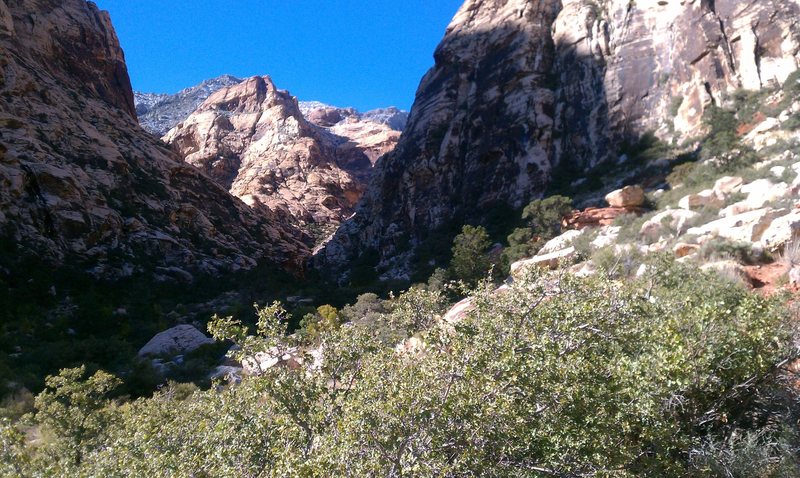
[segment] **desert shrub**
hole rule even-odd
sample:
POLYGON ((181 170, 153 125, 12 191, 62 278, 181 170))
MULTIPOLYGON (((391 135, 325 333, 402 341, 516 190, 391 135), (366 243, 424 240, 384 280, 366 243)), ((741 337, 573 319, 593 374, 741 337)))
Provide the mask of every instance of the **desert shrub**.
POLYGON ((624 142, 621 146, 620 153, 628 156, 627 167, 634 165, 644 165, 652 161, 669 157, 672 153, 671 147, 666 143, 660 140, 653 131, 648 131, 640 137, 634 142, 624 142))
POLYGON ((561 226, 563 218, 572 212, 572 200, 566 196, 555 195, 539 200, 535 200, 525 207, 522 214, 522 220, 525 227, 516 228, 507 238, 509 246, 504 252, 503 261, 508 264, 512 263, 520 259, 532 256, 543 246, 545 242, 561 234, 561 226))
MULTIPOLYGON (((764 389, 775 386, 777 365, 789 358, 791 337, 779 303, 658 256, 648 264, 650 272, 638 280, 620 281, 599 277, 584 279, 530 271, 499 294, 486 282, 475 291, 471 309, 459 323, 443 326, 437 319, 444 306, 441 295, 416 288, 396 298, 385 322, 395 328, 395 337, 382 337, 380 331, 357 323, 322 333, 325 360, 316 372, 274 367, 238 386, 198 391, 180 397, 166 389, 149 399, 141 399, 119 408, 104 397, 112 381, 69 372, 47 382, 51 387, 36 403, 54 403, 55 416, 63 417, 68 402, 84 423, 104 425, 87 436, 82 427, 52 427, 54 443, 74 443, 82 459, 44 449, 26 449, 12 426, 0 422, 1 467, 17 466, 9 476, 193 476, 198 477, 279 476, 494 476, 498 477, 557 476, 711 476, 712 462, 730 466, 727 456, 747 467, 746 455, 774 467, 791 447, 778 444, 779 430, 758 424, 784 422, 785 408, 764 406, 764 389), (422 352, 395 352, 396 340, 414 335, 424 343, 422 352), (739 458, 726 450, 747 450, 737 440, 754 432, 751 451, 739 458)), ((238 340, 243 350, 287 346, 284 311, 275 304, 259 311, 258 335, 250 338, 234 320, 221 319, 211 325, 216 335, 238 340)), ((43 407, 37 417, 42 427, 50 418, 43 407)))
POLYGON ((472 285, 485 276, 491 265, 486 254, 491 244, 486 228, 479 226, 464 225, 461 233, 453 240, 452 255, 449 269, 452 277, 472 285))
POLYGON ((300 323, 300 329, 296 332, 302 341, 315 344, 319 343, 323 334, 328 331, 333 330, 341 326, 342 321, 339 313, 337 309, 331 305, 325 304, 317 308, 313 313, 309 313, 304 316, 300 323))
POLYGON ((792 115, 782 124, 782 128, 786 130, 792 131, 800 129, 800 112, 792 115))
POLYGON ((786 80, 783 85, 783 91, 786 98, 790 100, 796 99, 800 97, 800 70, 796 70, 788 76, 786 80))
POLYGON ((591 229, 589 230, 584 230, 582 234, 570 242, 570 245, 575 248, 576 254, 576 261, 581 261, 590 259, 592 253, 595 249, 592 243, 598 236, 598 229, 591 229))
POLYGON ((591 257, 592 262, 608 277, 628 278, 633 276, 637 271, 643 262, 643 256, 636 246, 624 245, 622 246, 610 246, 598 250, 593 253, 591 257))
POLYGON ((793 429, 785 425, 773 433, 745 430, 731 436, 725 442, 709 441, 691 455, 692 465, 704 476, 726 478, 788 478, 800 475, 800 440, 793 429))
POLYGON ((698 257, 707 262, 727 260, 731 260, 745 264, 754 264, 761 260, 759 256, 755 255, 751 244, 746 242, 739 242, 720 237, 715 237, 703 243, 698 253, 698 257))

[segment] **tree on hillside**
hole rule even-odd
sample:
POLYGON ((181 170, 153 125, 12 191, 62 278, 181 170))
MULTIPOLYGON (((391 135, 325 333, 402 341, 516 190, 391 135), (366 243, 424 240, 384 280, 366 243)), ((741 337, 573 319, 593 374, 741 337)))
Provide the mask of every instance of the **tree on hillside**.
POLYGON ((459 235, 454 239, 452 251, 453 255, 450 265, 451 275, 457 280, 461 280, 468 284, 474 284, 485 276, 491 265, 489 259, 486 254, 491 244, 486 229, 480 226, 465 225, 459 235))

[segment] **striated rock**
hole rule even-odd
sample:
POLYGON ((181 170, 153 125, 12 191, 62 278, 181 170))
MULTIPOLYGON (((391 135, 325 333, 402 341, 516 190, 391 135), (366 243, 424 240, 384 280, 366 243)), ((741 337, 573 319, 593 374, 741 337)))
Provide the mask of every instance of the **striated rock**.
POLYGON ((550 253, 536 256, 532 258, 516 262, 510 266, 510 272, 512 277, 519 275, 521 273, 527 268, 535 266, 553 269, 557 268, 561 263, 574 257, 576 253, 576 249, 571 246, 568 248, 550 253))
POLYGON ((353 207, 362 194, 364 187, 352 170, 372 168, 370 161, 362 155, 362 161, 348 161, 349 171, 339 165, 335 144, 327 140, 320 131, 305 120, 300 111, 296 100, 287 92, 276 88, 269 77, 253 77, 233 86, 222 89, 209 97, 196 111, 165 136, 165 141, 173 146, 187 162, 203 170, 232 193, 254 207, 264 205, 272 209, 285 210, 303 223, 323 223, 340 220, 352 213, 353 207))
POLYGON ((800 4, 775 0, 696 0, 678 1, 580 0, 467 0, 456 14, 434 56, 436 64, 422 79, 408 125, 395 151, 384 158, 358 212, 317 255, 316 263, 328 271, 342 272, 345 263, 367 249, 379 252, 379 269, 388 273, 407 267, 411 252, 398 251, 397 244, 419 244, 429 233, 449 221, 482 222, 493 205, 520 207, 544 193, 555 172, 570 173, 569 180, 578 180, 584 171, 617 160, 618 145, 652 131, 663 138, 696 136, 704 127, 702 121, 704 110, 738 88, 756 89, 784 81, 800 61, 797 21, 800 4))
POLYGON ((743 178, 737 177, 726 176, 717 180, 714 185, 713 190, 716 195, 721 197, 725 197, 735 192, 739 191, 743 183, 743 178))
POLYGON ((144 346, 138 352, 138 357, 153 356, 181 355, 192 351, 204 345, 214 343, 214 340, 206 336, 196 328, 190 325, 179 325, 156 335, 144 346))
POLYGON ((474 308, 474 300, 472 297, 467 297, 456 304, 441 318, 445 323, 454 324, 464 321, 463 320, 474 308))
POLYGON ((622 229, 620 226, 603 226, 598 229, 598 236, 590 243, 594 248, 599 249, 615 244, 622 229))
POLYGON ((774 184, 768 179, 760 179, 747 184, 740 188, 740 192, 748 195, 746 199, 731 205, 721 211, 719 216, 729 217, 762 208, 768 203, 785 197, 790 194, 791 187, 785 183, 774 184))
POLYGON ((550 240, 538 251, 538 255, 547 254, 565 249, 576 239, 582 235, 584 231, 582 230, 569 230, 550 240))
POLYGON ((794 287, 800 287, 800 267, 796 266, 790 269, 789 274, 789 283, 794 287))
POLYGON ((2 137, 0 152, 0 236, 17 249, 1 259, 5 268, 27 257, 59 268, 66 263, 101 278, 119 278, 161 267, 190 274, 215 274, 250 269, 260 262, 277 264, 299 272, 309 252, 300 232, 281 213, 265 209, 256 214, 142 130, 137 123, 133 96, 123 54, 107 13, 82 0, 25 0, 2 3, 3 23, 11 19, 14 34, 0 35, 0 50, 14 55, 0 55, 0 118, 2 137))
POLYGON ((614 191, 605 196, 605 199, 611 207, 641 207, 645 202, 645 194, 643 189, 639 186, 627 186, 619 190, 614 191))
MULTIPOLYGON (((341 161, 345 161, 349 158, 359 159, 365 154, 373 166, 380 157, 394 149, 407 122, 408 113, 393 107, 361 113, 352 108, 340 108, 317 102, 300 102, 299 106, 302 113, 309 122, 325 130, 331 134, 327 137, 335 142, 339 150, 338 155, 341 161)), ((369 180, 372 170, 365 169, 362 175, 365 182, 369 180)))

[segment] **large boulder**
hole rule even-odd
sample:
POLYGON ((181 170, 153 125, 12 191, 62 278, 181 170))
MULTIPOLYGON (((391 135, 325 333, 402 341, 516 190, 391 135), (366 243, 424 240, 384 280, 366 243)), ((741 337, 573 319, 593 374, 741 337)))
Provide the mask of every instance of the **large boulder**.
POLYGON ((516 262, 511 265, 510 271, 512 277, 518 276, 520 274, 526 269, 530 267, 542 267, 554 269, 558 267, 562 262, 573 258, 576 253, 576 249, 571 246, 568 248, 548 254, 538 255, 532 258, 516 262))
POLYGON ((719 236, 733 241, 750 242, 758 242, 767 229, 775 218, 786 214, 787 210, 774 210, 770 208, 764 208, 717 220, 699 227, 692 228, 687 231, 688 234, 699 236, 703 236, 707 234, 719 236))
POLYGON ((621 189, 612 192, 605 196, 605 199, 611 207, 641 207, 645 202, 645 193, 641 186, 635 185, 637 186, 627 186, 621 189))
POLYGON ((687 222, 699 216, 699 213, 686 209, 670 209, 657 214, 645 222, 640 229, 640 234, 644 236, 653 237, 660 235, 663 228, 667 227, 676 231, 682 231, 685 227, 687 222))
POLYGON ((686 210, 701 209, 707 207, 717 208, 722 206, 724 203, 724 198, 711 189, 708 189, 695 194, 690 194, 682 198, 679 202, 679 207, 686 210))
POLYGON ((599 208, 591 207, 581 211, 575 211, 569 216, 562 221, 562 227, 569 229, 581 229, 591 227, 611 226, 618 217, 630 214, 634 214, 641 215, 645 211, 641 208, 625 208, 619 207, 599 208))
POLYGON ((572 242, 583 234, 583 230, 569 230, 547 242, 539 251, 537 255, 549 254, 555 252, 565 249, 570 246, 572 242))
POLYGON ((718 179, 715 183, 713 190, 717 195, 722 196, 728 195, 732 193, 737 192, 741 187, 743 183, 743 177, 737 177, 725 176, 725 177, 718 179))
POLYGON ((761 239, 761 243, 765 250, 776 251, 781 249, 787 244, 799 238, 800 236, 800 210, 794 209, 787 215, 776 218, 772 222, 763 233, 761 239))
POLYGON ((214 340, 208 337, 193 326, 184 324, 172 328, 155 335, 145 346, 141 348, 138 354, 140 357, 151 356, 182 355, 195 350, 204 345, 214 343, 214 340))
POLYGON ((747 194, 747 198, 731 205, 720 211, 720 216, 725 217, 730 217, 758 209, 763 208, 767 203, 781 199, 788 196, 791 191, 791 187, 785 183, 774 184, 768 179, 759 179, 741 187, 739 192, 747 194))

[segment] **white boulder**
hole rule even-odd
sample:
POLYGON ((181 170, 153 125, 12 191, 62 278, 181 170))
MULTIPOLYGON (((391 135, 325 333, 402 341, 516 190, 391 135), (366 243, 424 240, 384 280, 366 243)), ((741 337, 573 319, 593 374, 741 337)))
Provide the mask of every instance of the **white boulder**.
POLYGON ((670 209, 657 214, 643 224, 639 234, 650 237, 654 237, 660 235, 661 231, 665 224, 674 230, 679 232, 683 230, 687 222, 699 216, 699 213, 686 209, 670 209))
POLYGON ((682 198, 679 202, 679 207, 686 210, 701 209, 705 207, 721 207, 724 203, 724 198, 719 196, 713 189, 708 189, 695 194, 690 194, 682 198))
POLYGON ((184 354, 193 351, 203 345, 214 343, 214 340, 205 335, 193 326, 184 324, 171 328, 156 335, 143 347, 139 351, 138 356, 142 357, 147 356, 159 356, 184 354))
POLYGON ((772 222, 762 235, 761 240, 761 244, 764 249, 772 251, 778 250, 788 243, 800 238, 800 210, 794 209, 789 214, 776 218, 772 222))
POLYGON ((686 233, 697 236, 702 236, 708 234, 726 238, 734 241, 751 242, 757 242, 761 239, 762 235, 770 225, 775 218, 786 214, 786 210, 774 210, 770 208, 763 208, 757 210, 744 213, 714 221, 699 227, 690 228, 686 233))
POLYGON ((725 196, 738 191, 743 183, 743 178, 739 177, 726 176, 717 180, 714 185, 713 190, 718 196, 725 196))
POLYGON ((582 235, 584 230, 569 230, 547 242, 539 251, 537 255, 549 254, 555 252, 565 249, 576 239, 582 235))

